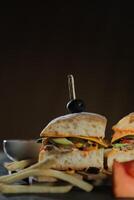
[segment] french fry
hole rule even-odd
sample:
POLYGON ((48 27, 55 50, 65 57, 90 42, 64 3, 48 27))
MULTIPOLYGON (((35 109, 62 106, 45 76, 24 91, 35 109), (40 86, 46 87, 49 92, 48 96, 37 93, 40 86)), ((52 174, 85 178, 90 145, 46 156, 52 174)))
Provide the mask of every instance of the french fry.
POLYGON ((44 170, 46 167, 46 169, 51 167, 55 162, 55 160, 53 159, 48 159, 46 160, 42 160, 44 161, 35 164, 16 173, 9 175, 0 176, 0 182, 5 183, 12 183, 25 178, 31 176, 38 176, 38 174, 41 175, 43 175, 37 171, 41 171, 39 170, 35 170, 34 172, 34 169, 41 167, 43 165, 44 170))
POLYGON ((4 166, 7 170, 12 171, 21 170, 29 166, 34 163, 35 163, 35 161, 31 159, 27 159, 29 160, 24 160, 11 162, 9 163, 5 163, 4 166))
POLYGON ((30 169, 34 169, 43 167, 44 169, 51 168, 53 165, 54 163, 55 165, 56 161, 54 157, 55 156, 51 156, 49 157, 45 160, 38 162, 33 165, 32 165, 24 170, 30 169))
POLYGON ((79 174, 75 174, 77 173, 71 175, 81 180, 83 180, 83 176, 79 174))
POLYGON ((48 176, 56 178, 62 180, 67 181, 67 182, 72 184, 73 185, 78 187, 88 192, 90 192, 93 188, 94 187, 90 184, 73 176, 60 171, 55 170, 51 169, 42 169, 44 170, 38 169, 29 169, 26 171, 25 169, 25 171, 23 170, 17 173, 11 174, 13 175, 9 175, 2 177, 0 177, 0 182, 3 183, 12 183, 25 178, 31 176, 48 176))
POLYGON ((39 170, 33 169, 30 170, 30 169, 26 171, 23 171, 25 170, 17 172, 10 175, 1 176, 0 179, 0 183, 4 183, 8 184, 13 183, 19 180, 21 180, 28 177, 33 176, 37 176, 39 174, 40 176, 40 174, 39 170))
POLYGON ((58 179, 66 181, 69 183, 71 183, 71 184, 80 188, 88 192, 90 192, 93 188, 94 187, 90 184, 82 180, 81 180, 78 178, 72 175, 70 175, 64 172, 51 169, 45 169, 47 170, 42 170, 42 175, 44 175, 57 178, 58 179))
POLYGON ((64 193, 69 192, 72 188, 74 186, 69 185, 65 186, 53 186, 37 185, 27 185, 29 186, 21 185, 14 185, 0 184, 0 192, 5 194, 9 193, 7 194, 26 193, 64 193))
POLYGON ((53 177, 43 176, 39 176, 38 175, 37 180, 39 183, 44 182, 52 183, 57 181, 57 179, 53 177))
POLYGON ((75 170, 67 170, 66 173, 71 174, 75 174, 75 170))

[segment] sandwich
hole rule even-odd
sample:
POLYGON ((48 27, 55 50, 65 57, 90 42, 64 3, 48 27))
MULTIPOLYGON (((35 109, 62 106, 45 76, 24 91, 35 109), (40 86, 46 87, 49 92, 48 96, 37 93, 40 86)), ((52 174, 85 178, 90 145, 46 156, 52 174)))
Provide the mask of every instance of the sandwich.
POLYGON ((109 151, 108 152, 106 156, 107 158, 107 165, 109 170, 112 171, 113 161, 115 160, 119 162, 124 162, 134 160, 134 113, 130 113, 130 114, 124 117, 115 125, 114 125, 112 129, 113 129, 114 133, 112 137, 111 144, 112 149, 109 151))
POLYGON ((73 170, 77 171, 80 170, 87 170, 91 168, 103 169, 104 147, 108 147, 104 139, 105 135, 105 131, 107 120, 104 116, 97 114, 90 113, 84 112, 80 112, 82 113, 77 113, 69 114, 59 117, 51 121, 42 131, 40 135, 42 142, 42 146, 41 150, 39 154, 39 162, 43 160, 52 155, 56 158, 56 162, 52 168, 58 170, 66 170, 64 171, 73 170))

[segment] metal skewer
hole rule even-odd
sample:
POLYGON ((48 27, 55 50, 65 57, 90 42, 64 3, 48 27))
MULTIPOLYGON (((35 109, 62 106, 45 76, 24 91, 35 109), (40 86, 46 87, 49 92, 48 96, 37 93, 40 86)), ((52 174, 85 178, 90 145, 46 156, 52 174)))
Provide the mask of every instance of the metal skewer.
POLYGON ((69 92, 69 96, 70 100, 72 100, 76 99, 75 86, 74 82, 74 78, 73 75, 68 75, 68 84, 69 92))
POLYGON ((84 102, 80 99, 76 99, 75 86, 74 82, 74 78, 73 75, 68 75, 67 78, 68 78, 68 82, 69 96, 69 102, 67 104, 67 108, 71 113, 75 113, 82 112, 85 110, 85 106, 84 102))

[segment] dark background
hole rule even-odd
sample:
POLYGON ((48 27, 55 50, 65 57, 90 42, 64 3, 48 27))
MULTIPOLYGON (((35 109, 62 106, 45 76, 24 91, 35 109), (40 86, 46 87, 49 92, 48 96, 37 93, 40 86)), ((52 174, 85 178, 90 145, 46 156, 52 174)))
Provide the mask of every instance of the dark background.
POLYGON ((80 3, 61 3, 55 2, 41 4, 37 3, 16 5, 12 2, 5 6, 1 6, 0 29, 0 140, 7 139, 26 139, 37 138, 40 132, 47 123, 52 119, 56 117, 67 113, 66 104, 68 101, 67 75, 72 72, 75 78, 77 97, 84 99, 87 106, 87 111, 99 113, 104 115, 108 118, 107 135, 111 133, 111 126, 122 117, 130 112, 134 111, 134 61, 133 57, 134 49, 134 21, 133 6, 128 3, 118 2, 106 3, 94 1, 88 4, 80 3))

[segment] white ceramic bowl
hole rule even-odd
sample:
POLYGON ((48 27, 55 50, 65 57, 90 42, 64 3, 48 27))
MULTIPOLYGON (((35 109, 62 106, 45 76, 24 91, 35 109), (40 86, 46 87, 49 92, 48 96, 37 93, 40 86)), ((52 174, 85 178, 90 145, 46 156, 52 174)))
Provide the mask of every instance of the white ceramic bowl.
POLYGON ((38 143, 34 140, 4 140, 3 143, 3 149, 8 158, 12 160, 20 160, 27 159, 31 158, 38 159, 38 156, 41 145, 41 143, 38 143))

